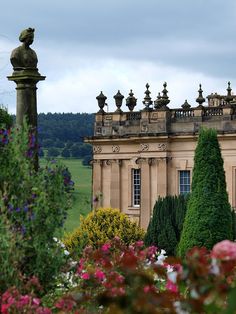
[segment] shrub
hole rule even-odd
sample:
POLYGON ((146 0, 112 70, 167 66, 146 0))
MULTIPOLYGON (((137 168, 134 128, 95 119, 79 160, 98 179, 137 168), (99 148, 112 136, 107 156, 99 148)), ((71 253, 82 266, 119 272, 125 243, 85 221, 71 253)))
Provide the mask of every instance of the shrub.
POLYGON ((223 159, 222 159, 216 131, 211 129, 201 129, 199 136, 198 143, 195 151, 194 164, 192 183, 192 190, 188 204, 187 210, 180 241, 178 251, 181 256, 184 256, 188 250, 195 246, 201 247, 205 246, 207 249, 211 249, 215 243, 225 239, 233 239, 232 224, 232 219, 231 208, 228 199, 226 188, 225 174, 223 166, 223 159))
POLYGON ((159 197, 154 207, 152 219, 150 220, 146 235, 145 236, 145 245, 155 245, 160 248, 164 249, 168 255, 175 255, 177 245, 180 239, 180 236, 186 211, 187 203, 188 196, 182 195, 177 196, 167 196, 163 198, 159 197))
POLYGON ((86 216, 86 218, 81 217, 81 222, 80 227, 75 230, 74 232, 67 234, 63 240, 63 242, 68 250, 72 253, 76 253, 77 250, 87 245, 90 245, 95 248, 99 245, 104 243, 107 241, 112 239, 117 235, 124 243, 129 244, 144 238, 144 230, 139 227, 135 222, 131 222, 128 217, 117 209, 107 208, 100 208, 93 211, 86 216))
POLYGON ((0 105, 0 127, 4 127, 4 128, 8 129, 12 126, 13 122, 13 118, 12 117, 2 105, 0 105))
POLYGON ((55 233, 59 234, 64 222, 69 204, 69 195, 66 190, 63 174, 64 167, 56 163, 51 163, 35 172, 32 160, 33 154, 29 153, 32 149, 31 142, 32 137, 28 133, 28 129, 24 126, 23 128, 11 130, 11 133, 6 133, 7 139, 4 143, 4 147, 0 150, 0 162, 1 166, 0 179, 0 203, 1 221, 0 236, 5 242, 1 244, 1 255, 6 257, 4 263, 12 266, 12 254, 14 254, 14 274, 7 271, 1 279, 0 291, 11 284, 13 279, 16 286, 18 285, 17 273, 24 277, 37 276, 46 290, 53 285, 56 277, 65 260, 64 252, 53 239, 55 233))

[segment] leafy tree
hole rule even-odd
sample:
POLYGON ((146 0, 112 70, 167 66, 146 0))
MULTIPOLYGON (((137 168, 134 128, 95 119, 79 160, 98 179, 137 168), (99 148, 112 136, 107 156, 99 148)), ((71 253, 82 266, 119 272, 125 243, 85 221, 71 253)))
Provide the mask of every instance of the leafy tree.
POLYGON ((48 138, 44 139, 42 142, 42 146, 46 148, 49 148, 54 146, 54 141, 52 139, 48 138))
POLYGON ((69 149, 65 148, 64 148, 61 153, 61 156, 65 158, 69 158, 71 156, 70 151, 69 149))
POLYGON ((3 105, 0 105, 0 126, 5 128, 8 129, 12 126, 13 122, 13 117, 6 111, 8 110, 4 108, 3 105))
POLYGON ((189 249, 195 246, 211 249, 215 243, 225 239, 232 239, 232 219, 231 208, 228 199, 226 188, 225 174, 223 166, 223 159, 222 159, 216 131, 212 129, 201 129, 199 136, 197 147, 195 151, 192 185, 192 190, 184 223, 178 250, 179 255, 184 256, 189 249))
POLYGON ((60 148, 64 148, 65 144, 63 141, 59 140, 57 140, 54 144, 55 147, 60 148))
POLYGON ((91 158, 92 160, 91 155, 87 155, 83 157, 82 165, 83 164, 85 166, 89 166, 90 164, 91 158))
POLYGON ((80 149, 81 145, 79 144, 74 144, 71 148, 71 156, 75 158, 81 158, 81 147, 80 149))
POLYGON ((188 196, 181 195, 177 196, 167 196, 163 198, 159 197, 154 207, 153 212, 153 216, 149 224, 145 238, 145 245, 155 245, 160 248, 165 249, 168 255, 175 255, 177 245, 179 241, 185 215, 187 206, 187 200, 188 196))
POLYGON ((47 155, 49 157, 56 157, 60 155, 60 153, 58 149, 54 147, 50 147, 48 150, 47 155))

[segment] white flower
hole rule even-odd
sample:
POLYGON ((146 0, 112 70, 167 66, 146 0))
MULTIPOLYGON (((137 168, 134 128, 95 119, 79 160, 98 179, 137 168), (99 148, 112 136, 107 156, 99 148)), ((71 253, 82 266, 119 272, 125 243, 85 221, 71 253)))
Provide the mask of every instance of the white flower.
POLYGON ((189 314, 189 312, 183 309, 182 308, 180 301, 177 301, 173 303, 174 306, 177 314, 189 314))
POLYGON ((165 250, 161 250, 161 251, 160 255, 158 255, 156 263, 158 265, 163 265, 164 261, 166 258, 165 254, 166 254, 165 250))
POLYGON ((215 275, 218 275, 220 272, 220 270, 216 259, 214 258, 212 258, 211 264, 211 268, 210 272, 215 275))

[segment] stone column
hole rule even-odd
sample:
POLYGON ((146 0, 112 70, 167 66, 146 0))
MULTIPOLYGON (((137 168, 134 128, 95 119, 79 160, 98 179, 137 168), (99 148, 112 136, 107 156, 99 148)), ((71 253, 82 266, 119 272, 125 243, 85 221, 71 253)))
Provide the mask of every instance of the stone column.
POLYGON ((118 160, 113 160, 111 166, 111 184, 110 189, 111 189, 110 193, 111 197, 111 207, 120 209, 121 187, 120 189, 120 172, 121 160, 117 159, 118 160))
POLYGON ((157 180, 158 184, 157 188, 157 192, 159 196, 163 197, 167 196, 168 192, 168 163, 167 165, 168 160, 167 157, 163 157, 158 159, 158 169, 157 176, 158 174, 157 180))
POLYGON ((37 71, 30 70, 23 70, 19 71, 14 71, 12 76, 8 76, 8 80, 16 82, 17 99, 16 112, 16 124, 22 127, 24 119, 25 119, 30 129, 31 134, 35 137, 35 146, 34 144, 35 149, 33 157, 33 161, 35 170, 39 169, 38 168, 38 142, 37 119, 37 94, 36 96, 37 87, 36 86, 39 81, 45 80, 45 76, 41 76, 37 71))
POLYGON ((30 126, 37 129, 37 98, 36 94, 37 88, 36 86, 39 81, 45 80, 45 76, 41 76, 38 72, 35 73, 31 71, 24 70, 16 72, 13 72, 13 76, 8 76, 8 80, 16 82, 17 99, 16 120, 16 124, 20 126, 23 124, 24 117, 30 126))
POLYGON ((150 205, 151 202, 150 197, 150 184, 151 186, 150 177, 150 163, 148 158, 143 158, 139 161, 141 165, 141 198, 140 217, 140 226, 146 230, 148 226, 149 223, 151 210, 150 205))
POLYGON ((104 193, 103 192, 102 183, 102 160, 93 160, 93 173, 92 171, 93 176, 92 181, 93 179, 93 198, 95 198, 95 196, 98 200, 98 204, 96 205, 102 206, 101 201, 101 199, 99 199, 100 194, 104 193))

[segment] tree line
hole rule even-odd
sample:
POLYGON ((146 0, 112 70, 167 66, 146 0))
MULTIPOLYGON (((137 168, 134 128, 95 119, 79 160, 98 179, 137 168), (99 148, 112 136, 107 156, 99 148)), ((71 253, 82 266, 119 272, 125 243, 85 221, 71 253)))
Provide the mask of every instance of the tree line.
POLYGON ((94 118, 94 114, 84 113, 75 113, 77 114, 69 113, 40 113, 38 116, 38 128, 40 151, 40 156, 51 157, 56 157, 60 156, 66 158, 72 157, 77 158, 83 159, 83 164, 88 164, 92 157, 92 149, 91 145, 83 142, 84 137, 93 136, 94 118))

